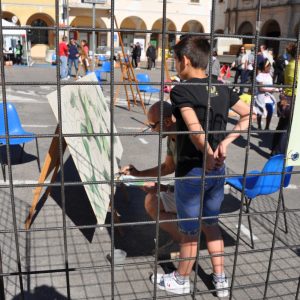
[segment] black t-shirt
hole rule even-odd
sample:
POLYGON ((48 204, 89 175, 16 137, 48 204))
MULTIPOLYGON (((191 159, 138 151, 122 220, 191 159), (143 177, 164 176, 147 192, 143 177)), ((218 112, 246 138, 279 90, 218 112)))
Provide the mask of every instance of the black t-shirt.
MULTIPOLYGON (((184 121, 180 112, 180 108, 185 107, 192 107, 195 111, 203 130, 205 130, 206 122, 206 115, 208 100, 208 78, 203 79, 193 78, 185 82, 187 83, 207 83, 207 85, 178 85, 173 88, 170 96, 173 108, 173 113, 176 118, 176 123, 177 131, 189 131, 184 121)), ((239 96, 226 86, 211 86, 211 95, 209 119, 209 131, 215 131, 226 130, 229 108, 233 106, 239 99, 239 96)), ((203 156, 202 152, 197 150, 190 138, 189 134, 177 135, 177 165, 175 174, 179 177, 185 176, 193 167, 202 167, 203 163, 203 156)), ((215 150, 220 142, 225 138, 225 134, 209 134, 208 141, 213 150, 215 150)), ((217 79, 212 79, 212 83, 221 83, 217 79)))

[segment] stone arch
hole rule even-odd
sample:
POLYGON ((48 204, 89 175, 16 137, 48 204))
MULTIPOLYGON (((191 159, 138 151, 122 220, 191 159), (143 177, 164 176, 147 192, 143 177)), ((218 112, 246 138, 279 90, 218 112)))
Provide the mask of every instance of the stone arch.
POLYGON ((132 16, 124 18, 120 25, 120 29, 126 29, 145 30, 147 29, 145 21, 139 17, 135 16, 132 16))
MULTIPOLYGON (((172 33, 170 33, 166 35, 166 56, 168 56, 171 51, 172 47, 175 45, 176 41, 176 35, 172 33)), ((151 36, 151 41, 156 44, 158 49, 159 49, 158 55, 160 58, 161 54, 160 52, 162 45, 162 34, 158 33, 152 33, 151 36)), ((163 22, 162 18, 160 18, 155 21, 152 26, 152 30, 162 31, 163 29, 163 22)), ((166 31, 177 31, 177 29, 175 23, 171 20, 167 18, 166 21, 166 31)))
MULTIPOLYGON (((266 21, 262 27, 261 31, 261 35, 263 36, 270 37, 280 37, 281 35, 281 31, 279 23, 276 20, 272 19, 267 21, 266 21)), ((267 40, 267 39, 263 41, 267 47, 268 48, 272 48, 275 55, 278 54, 279 48, 279 41, 269 40, 267 40)))
MULTIPOLYGON (((169 31, 177 31, 175 23, 171 20, 167 18, 166 21, 166 30, 169 31)), ((161 18, 157 20, 153 23, 152 28, 152 30, 157 30, 162 31, 162 24, 163 26, 162 18, 161 18)))
MULTIPOLYGON (((137 16, 130 16, 125 18, 124 18, 120 24, 120 29, 145 30, 148 29, 144 20, 137 16)), ((122 32, 121 34, 123 43, 125 47, 129 47, 130 45, 134 43, 134 38, 138 38, 142 48, 142 51, 146 46, 146 35, 145 33, 131 32, 122 32)))
POLYGON ((214 33, 219 34, 224 34, 224 30, 222 29, 218 29, 214 31, 216 32, 214 33))
MULTIPOLYGON (((70 25, 70 26, 75 27, 92 27, 92 18, 87 16, 78 16, 74 18, 70 25)), ((97 17, 96 19, 96 23, 95 23, 97 28, 107 28, 105 23, 101 18, 97 17)))
MULTIPOLYGON (((70 26, 75 27, 75 29, 74 30, 70 30, 70 38, 74 38, 76 40, 86 40, 89 45, 92 45, 92 32, 88 31, 78 31, 77 32, 76 27, 85 27, 90 28, 93 26, 92 22, 92 18, 89 16, 78 16, 74 18, 70 24, 70 26)), ((95 35, 95 39, 96 47, 101 46, 107 46, 107 33, 105 32, 96 32, 95 35)), ((105 23, 101 17, 97 17, 96 20, 95 24, 96 28, 99 28, 106 29, 107 27, 105 23)))
POLYGON ((253 25, 248 21, 243 22, 241 25, 240 25, 238 30, 238 34, 245 35, 252 35, 253 33, 253 25))
MULTIPOLYGON (((248 21, 244 21, 239 27, 238 30, 238 34, 243 35, 253 35, 254 31, 253 25, 248 21)), ((243 43, 246 44, 250 44, 252 43, 252 39, 250 38, 243 38, 243 43)))
MULTIPOLYGON (((31 41, 32 45, 37 44, 41 44, 54 45, 54 31, 52 30, 35 29, 31 29, 28 33, 28 39, 31 41)), ((52 17, 47 14, 43 13, 37 13, 35 14, 30 16, 25 24, 33 27, 37 26, 39 27, 43 27, 54 26, 54 21, 52 17)))
MULTIPOLYGON (((3 11, 2 14, 1 18, 9 22, 12 22, 12 18, 16 15, 14 13, 7 11, 3 11)), ((19 18, 16 16, 18 18, 18 22, 17 20, 16 25, 21 25, 19 18)))
POLYGON ((53 26, 55 22, 54 22, 53 18, 49 15, 44 13, 37 13, 32 15, 31 15, 26 22, 26 25, 32 25, 33 22, 39 19, 45 22, 47 26, 53 26))
POLYGON ((184 32, 202 33, 204 32, 204 28, 202 24, 199 21, 195 20, 190 20, 183 24, 181 31, 184 32))

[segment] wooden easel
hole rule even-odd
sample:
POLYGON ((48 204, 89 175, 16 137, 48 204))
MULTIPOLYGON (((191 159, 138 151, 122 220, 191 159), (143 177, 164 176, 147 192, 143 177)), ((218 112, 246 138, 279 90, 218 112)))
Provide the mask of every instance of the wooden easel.
MULTIPOLYGON (((39 184, 43 184, 53 170, 51 181, 52 184, 54 182, 57 176, 60 165, 59 158, 59 138, 55 136, 52 140, 50 147, 46 156, 44 164, 42 169, 40 175, 38 182, 39 184)), ((37 204, 40 200, 40 195, 42 191, 43 187, 39 186, 40 187, 36 187, 33 193, 34 194, 31 207, 28 215, 25 222, 25 229, 29 229, 32 223, 32 220, 36 211, 37 204)), ((47 187, 45 194, 45 198, 46 200, 51 191, 51 187, 47 187)), ((64 139, 63 142, 63 153, 64 153, 67 145, 64 139)), ((59 130, 58 125, 54 134, 58 134, 59 130)))
MULTIPOLYGON (((59 152, 59 138, 55 136, 52 140, 50 147, 46 156, 45 160, 38 182, 39 184, 43 184, 52 171, 53 171, 52 177, 50 182, 53 183, 56 179, 60 167, 59 152)), ((40 195, 43 189, 43 186, 39 186, 35 188, 33 194, 34 194, 32 202, 29 213, 25 221, 25 229, 27 230, 31 227, 33 218, 36 212, 36 208, 38 204, 42 199, 40 199, 40 195)), ((51 187, 48 186, 44 194, 43 200, 46 201, 51 191, 51 187)), ((115 209, 113 215, 114 219, 116 223, 120 223, 119 215, 115 209)), ((62 152, 64 155, 67 145, 66 141, 63 138, 62 147, 62 152)), ((59 128, 58 125, 55 131, 55 135, 59 133, 59 128)), ((122 236, 123 233, 122 228, 118 227, 119 231, 122 236)))
MULTIPOLYGON (((137 105, 136 98, 131 82, 131 78, 132 77, 128 76, 128 68, 126 63, 121 60, 125 60, 125 58, 120 57, 119 60, 120 65, 122 82, 129 82, 130 89, 133 97, 134 105, 137 105)), ((130 110, 130 101, 128 92, 127 85, 123 85, 125 90, 128 107, 128 110, 130 110)), ((114 97, 114 105, 115 105, 120 92, 121 86, 118 86, 114 97)))
POLYGON ((171 81, 171 77, 170 76, 168 67, 167 63, 166 56, 164 56, 164 70, 165 68, 166 81, 170 82, 171 81))
MULTIPOLYGON (((129 85, 134 103, 134 105, 137 105, 136 99, 136 95, 137 95, 144 112, 146 114, 146 110, 143 99, 138 86, 137 84, 138 82, 135 75, 129 56, 125 53, 124 46, 120 32, 118 32, 119 41, 121 46, 122 54, 122 58, 121 56, 119 62, 120 60, 121 77, 124 84, 125 94, 126 92, 126 97, 128 105, 128 110, 130 110, 130 100, 127 88, 127 85, 129 85), (133 84, 131 83, 135 83, 136 94, 135 95, 133 84)), ((121 86, 118 86, 116 92, 114 99, 114 104, 116 104, 117 99, 120 92, 121 86)), ((114 18, 115 23, 117 31, 119 29, 118 26, 117 21, 115 15, 114 18)))

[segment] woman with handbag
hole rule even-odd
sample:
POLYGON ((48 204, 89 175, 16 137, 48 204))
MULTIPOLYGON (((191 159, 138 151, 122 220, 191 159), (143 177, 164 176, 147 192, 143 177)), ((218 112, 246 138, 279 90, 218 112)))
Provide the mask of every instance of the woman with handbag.
MULTIPOLYGON (((278 124, 276 130, 287 130, 289 125, 291 116, 290 112, 293 93, 293 87, 288 87, 290 88, 285 88, 283 92, 280 96, 280 100, 277 105, 277 111, 279 118, 278 124)), ((296 63, 297 47, 296 43, 289 43, 286 49, 287 54, 289 54, 291 58, 289 62, 284 71, 284 85, 293 85, 294 81, 295 67, 296 63)), ((277 132, 274 134, 271 151, 271 156, 278 154, 284 153, 286 148, 287 138, 287 132, 279 133, 277 132)), ((294 92, 296 95, 296 90, 294 92)))

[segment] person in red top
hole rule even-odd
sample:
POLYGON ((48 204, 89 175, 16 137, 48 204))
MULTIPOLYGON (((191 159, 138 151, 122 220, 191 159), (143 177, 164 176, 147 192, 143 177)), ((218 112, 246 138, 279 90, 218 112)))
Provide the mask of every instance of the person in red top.
POLYGON ((68 61, 68 55, 69 53, 67 45, 67 38, 68 37, 64 36, 59 44, 59 55, 61 64, 60 69, 60 75, 61 79, 67 79, 68 73, 67 63, 68 61))

